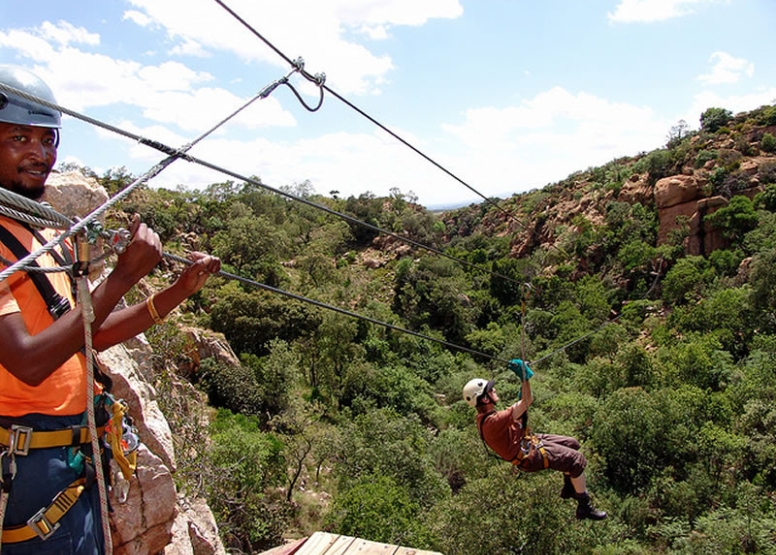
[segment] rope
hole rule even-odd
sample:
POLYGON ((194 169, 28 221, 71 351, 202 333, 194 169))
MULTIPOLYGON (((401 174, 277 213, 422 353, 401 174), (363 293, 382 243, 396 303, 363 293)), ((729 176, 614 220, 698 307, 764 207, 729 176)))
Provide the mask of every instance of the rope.
POLYGON ((0 205, 0 214, 41 227, 56 229, 65 229, 72 225, 71 220, 65 216, 54 210, 46 203, 34 201, 4 188, 0 187, 0 201, 6 205, 0 205), (10 206, 14 206, 20 210, 13 210, 10 206))
POLYGON ((2 528, 4 523, 4 519, 8 500, 8 495, 0 488, 0 552, 2 548, 2 528))
POLYGON ((94 320, 94 313, 88 283, 86 276, 77 277, 78 293, 82 308, 82 316, 85 338, 85 352, 87 375, 86 391, 87 405, 87 425, 89 430, 92 453, 92 459, 94 463, 100 501, 100 508, 105 551, 105 555, 112 555, 112 543, 108 509, 108 500, 103 467, 100 442, 97 431, 94 403, 94 377, 92 333, 91 324, 94 320))

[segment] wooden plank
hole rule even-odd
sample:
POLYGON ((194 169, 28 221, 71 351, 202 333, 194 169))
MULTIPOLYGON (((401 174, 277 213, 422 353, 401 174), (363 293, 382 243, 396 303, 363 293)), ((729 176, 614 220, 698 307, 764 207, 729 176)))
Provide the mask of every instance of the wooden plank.
POLYGON ((351 553, 351 549, 356 539, 352 537, 348 536, 339 536, 337 542, 331 546, 329 551, 324 552, 320 555, 345 555, 351 553))
POLYGON ((385 544, 348 536, 332 534, 323 532, 316 532, 308 538, 265 552, 264 555, 308 555, 444 555, 437 552, 427 551, 385 544))
POLYGON ((352 546, 352 552, 348 550, 347 555, 372 555, 393 555, 397 547, 361 539, 357 539, 352 546))
POLYGON ((276 547, 267 551, 262 552, 260 555, 295 555, 300 545, 304 544, 308 538, 303 538, 293 541, 289 542, 281 546, 276 547))
POLYGON ((353 542, 354 538, 346 536, 337 535, 321 532, 315 532, 294 555, 342 555, 346 554, 349 547, 353 542))

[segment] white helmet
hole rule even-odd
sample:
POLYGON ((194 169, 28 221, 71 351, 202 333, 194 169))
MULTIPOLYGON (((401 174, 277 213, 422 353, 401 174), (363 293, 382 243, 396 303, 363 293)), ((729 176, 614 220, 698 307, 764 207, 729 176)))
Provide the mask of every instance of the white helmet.
MULTIPOLYGON (((0 91, 0 122, 24 125, 59 129, 61 125, 61 113, 48 107, 32 101, 11 92, 0 91)), ((0 65, 0 83, 8 86, 56 105, 53 93, 46 83, 33 73, 21 67, 9 65, 0 65)))
POLYGON ((481 397, 492 389, 494 382, 479 378, 475 378, 466 383, 463 389, 463 398, 470 406, 475 407, 478 405, 481 397))

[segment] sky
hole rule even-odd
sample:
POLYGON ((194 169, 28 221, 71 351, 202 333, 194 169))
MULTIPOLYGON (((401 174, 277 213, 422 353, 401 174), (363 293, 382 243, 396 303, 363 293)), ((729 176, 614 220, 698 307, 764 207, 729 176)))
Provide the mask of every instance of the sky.
MULTIPOLYGON (((776 2, 769 0, 240 0, 0 0, 0 63, 25 66, 47 81, 61 106, 175 149, 196 141, 189 154, 240 176, 256 177, 275 189, 305 185, 308 191, 341 198, 401 193, 429 208, 458 206, 540 189, 577 171, 665 146, 670 130, 682 121, 697 130, 701 113, 712 106, 738 113, 776 102, 776 2), (308 75, 325 77, 326 92, 320 110, 308 111, 287 86, 277 87, 267 98, 255 100, 202 140, 196 140, 285 75, 310 108, 318 104, 320 89, 295 72, 288 61, 300 58, 308 75), (373 121, 404 139, 399 141, 373 121)), ((158 151, 70 116, 64 116, 59 161, 87 166, 99 174, 122 167, 139 177, 166 157, 158 151)), ((177 160, 149 182, 151 187, 200 188, 236 178, 191 162, 177 160)))

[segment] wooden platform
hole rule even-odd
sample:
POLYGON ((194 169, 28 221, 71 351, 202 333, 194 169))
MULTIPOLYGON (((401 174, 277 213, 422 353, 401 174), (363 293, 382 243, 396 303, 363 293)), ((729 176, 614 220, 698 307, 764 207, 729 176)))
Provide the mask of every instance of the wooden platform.
POLYGON ((316 532, 311 536, 264 552, 260 555, 443 555, 442 553, 416 549, 374 542, 367 540, 352 537, 321 532, 316 532))

